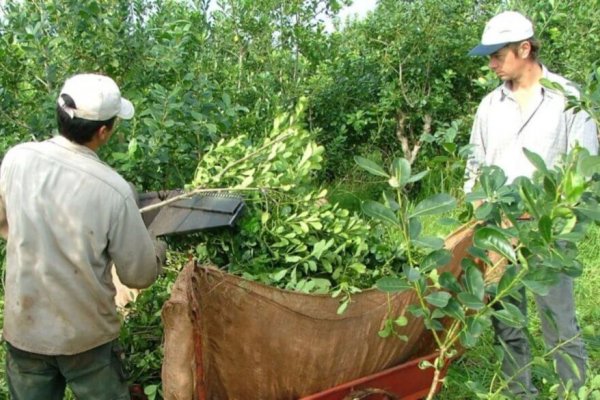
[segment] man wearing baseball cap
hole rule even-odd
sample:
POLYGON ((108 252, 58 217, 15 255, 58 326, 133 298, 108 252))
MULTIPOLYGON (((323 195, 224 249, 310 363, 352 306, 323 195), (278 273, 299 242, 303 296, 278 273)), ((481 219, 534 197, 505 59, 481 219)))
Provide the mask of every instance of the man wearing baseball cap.
POLYGON ((115 290, 111 277, 111 266, 113 262, 120 280, 130 288, 148 287, 158 277, 165 248, 155 245, 143 222, 130 186, 122 177, 99 159, 95 152, 111 138, 117 118, 130 119, 134 114, 133 104, 123 98, 116 83, 108 77, 94 74, 80 74, 69 78, 61 89, 56 106, 57 119, 60 135, 46 141, 20 144, 8 151, 0 167, 0 233, 7 239, 6 256, 6 275, 3 336, 6 342, 6 370, 11 399, 63 399, 66 385, 81 399, 129 399, 128 387, 121 363, 121 354, 117 341, 121 324, 114 303, 115 290))
MULTIPOLYGON (((535 169, 525 156, 523 148, 538 153, 550 168, 576 144, 588 149, 591 154, 597 154, 598 148, 597 129, 591 118, 583 111, 565 110, 567 103, 564 95, 558 91, 543 87, 540 83, 541 77, 559 83, 572 94, 578 95, 577 89, 566 79, 551 72, 538 61, 539 43, 534 36, 533 24, 519 12, 507 11, 494 16, 486 25, 480 43, 470 51, 469 55, 489 56, 489 67, 504 83, 486 96, 479 105, 472 129, 470 141, 473 149, 467 164, 464 192, 470 192, 476 180, 480 165, 494 165, 500 167, 505 173, 510 183, 519 176, 531 177, 535 169)), ((549 348, 560 347, 555 356, 557 371, 564 386, 571 380, 574 390, 585 383, 585 366, 587 357, 576 319, 572 279, 563 274, 558 283, 551 288, 547 296, 534 296, 540 314, 544 339, 549 348), (573 369, 568 359, 572 360, 577 370, 573 369)), ((510 327, 497 320, 493 320, 496 336, 506 350, 502 365, 503 372, 510 380, 508 388, 516 398, 535 398, 538 392, 532 383, 530 364, 531 358, 528 340, 524 330, 510 327)), ((524 288, 520 293, 520 300, 514 302, 526 316, 526 299, 524 288)))

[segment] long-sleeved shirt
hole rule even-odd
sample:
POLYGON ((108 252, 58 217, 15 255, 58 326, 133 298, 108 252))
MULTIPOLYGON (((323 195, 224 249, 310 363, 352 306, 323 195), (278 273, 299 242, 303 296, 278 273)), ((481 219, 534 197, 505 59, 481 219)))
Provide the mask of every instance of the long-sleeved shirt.
MULTIPOLYGON (((540 86, 531 100, 526 110, 522 110, 513 95, 508 84, 504 83, 485 97, 479 105, 472 129, 470 141, 472 152, 467 162, 466 179, 464 189, 467 194, 474 186, 479 168, 483 165, 489 166, 494 165, 500 167, 506 175, 509 183, 519 176, 531 177, 535 169, 523 153, 523 147, 540 155, 548 167, 552 166, 577 143, 588 150, 592 154, 597 154, 598 150, 597 128, 593 120, 583 111, 566 110, 566 97, 560 92, 540 86)), ((566 79, 549 71, 542 66, 544 78, 558 83, 571 94, 578 95, 577 89, 566 79)))
POLYGON ((7 254, 3 337, 15 347, 33 353, 52 355, 77 354, 113 340, 119 335, 120 323, 114 301, 115 289, 112 282, 110 264, 114 262, 118 276, 125 285, 136 288, 147 287, 157 278, 160 267, 152 240, 144 225, 130 187, 121 176, 101 161, 91 149, 74 143, 61 136, 43 142, 21 144, 8 151, 0 168, 0 232, 7 236, 7 254))

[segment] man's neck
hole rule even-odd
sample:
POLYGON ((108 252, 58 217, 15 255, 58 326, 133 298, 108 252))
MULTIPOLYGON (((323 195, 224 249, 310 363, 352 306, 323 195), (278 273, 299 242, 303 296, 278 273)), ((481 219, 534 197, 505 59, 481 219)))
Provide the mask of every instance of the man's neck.
POLYGON ((97 153, 98 150, 101 144, 96 141, 90 141, 82 145, 88 148, 97 153))
POLYGON ((543 75, 543 70, 541 66, 538 62, 534 61, 529 61, 524 67, 521 73, 517 78, 513 79, 509 82, 509 87, 513 92, 522 91, 527 91, 532 89, 538 85, 540 80, 543 75))

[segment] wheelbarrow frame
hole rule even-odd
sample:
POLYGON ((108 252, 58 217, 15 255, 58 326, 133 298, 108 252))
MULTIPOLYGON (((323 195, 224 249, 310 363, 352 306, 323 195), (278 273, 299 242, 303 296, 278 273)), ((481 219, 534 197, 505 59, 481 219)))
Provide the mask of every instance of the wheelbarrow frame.
MULTIPOLYGON (((303 397, 299 400, 348 400, 352 399, 377 400, 391 399, 404 400, 416 400, 424 398, 428 395, 434 376, 434 368, 421 368, 421 363, 426 361, 432 364, 439 353, 435 352, 428 355, 411 360, 397 366, 389 368, 380 372, 351 381, 309 396, 303 397)), ((448 362, 441 372, 441 377, 445 376, 449 364, 448 362)), ((436 393, 441 389, 441 380, 435 389, 436 393)))

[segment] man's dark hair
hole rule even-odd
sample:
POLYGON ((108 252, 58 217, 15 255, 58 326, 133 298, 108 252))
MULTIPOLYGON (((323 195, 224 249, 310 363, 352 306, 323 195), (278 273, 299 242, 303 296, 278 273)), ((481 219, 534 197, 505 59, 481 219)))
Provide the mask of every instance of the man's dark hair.
MULTIPOLYGON (((108 129, 112 129, 115 121, 116 117, 103 121, 93 121, 70 116, 58 103, 56 107, 58 129, 61 135, 78 144, 83 145, 89 142, 93 136, 102 126, 106 126, 108 129)), ((66 106, 70 108, 76 109, 76 105, 72 97, 66 94, 60 94, 66 106)))
POLYGON ((527 41, 530 43, 531 48, 530 53, 528 58, 532 59, 533 61, 537 61, 539 56, 539 52, 541 47, 541 43, 540 42, 537 38, 533 37, 530 38, 522 41, 512 43, 507 46, 516 54, 517 54, 519 46, 522 42, 527 41))

